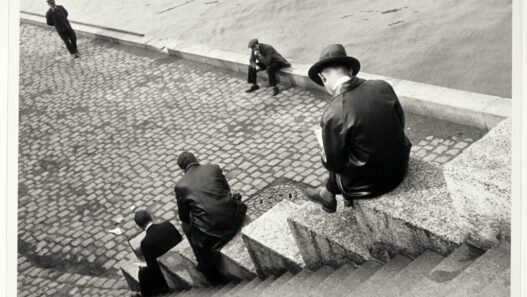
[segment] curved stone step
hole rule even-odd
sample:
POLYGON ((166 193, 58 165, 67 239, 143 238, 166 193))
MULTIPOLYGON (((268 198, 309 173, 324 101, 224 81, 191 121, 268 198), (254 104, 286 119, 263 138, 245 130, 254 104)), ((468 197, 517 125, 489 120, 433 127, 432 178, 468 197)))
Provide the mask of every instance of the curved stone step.
POLYGON ((308 269, 304 269, 287 281, 284 285, 279 288, 274 292, 274 296, 278 296, 285 297, 290 291, 294 290, 308 278, 314 272, 308 269))
POLYGON ((446 285, 443 292, 449 296, 456 297, 463 297, 478 296, 483 288, 503 272, 510 268, 510 243, 502 241, 495 247, 491 249, 481 256, 468 267, 460 274, 446 285))
POLYGON ((297 210, 299 206, 291 201, 283 200, 258 218, 242 229, 242 237, 246 245, 257 272, 260 277, 264 278, 271 275, 279 276, 289 270, 293 273, 298 273, 305 265, 298 248, 294 242, 294 238, 287 222, 287 218, 291 215, 292 212, 297 210))
POLYGON ((258 285, 245 295, 245 297, 256 297, 260 295, 262 291, 263 291, 268 287, 269 287, 271 283, 275 280, 275 277, 274 276, 270 276, 265 279, 266 280, 261 281, 258 285))
POLYGON ((269 296, 273 296, 273 294, 294 276, 291 272, 286 272, 277 279, 270 284, 270 286, 269 286, 258 295, 264 297, 269 296))
POLYGON ((368 297, 375 296, 376 290, 382 286, 386 281, 394 276, 401 271, 410 264, 412 260, 402 255, 398 255, 387 263, 366 280, 353 289, 352 287, 349 293, 356 297, 368 297))
POLYGON ((374 261, 369 261, 352 271, 351 273, 344 281, 339 284, 334 289, 329 292, 329 296, 347 296, 362 283, 369 279, 373 275, 383 266, 378 262, 374 261))
POLYGON ((506 269, 505 271, 498 276, 490 283, 484 288, 480 292, 480 297, 506 297, 511 296, 511 273, 510 269, 506 269))
POLYGON ((433 293, 426 293, 429 292, 437 292, 448 282, 455 278, 485 252, 471 247, 465 244, 464 244, 452 252, 449 256, 445 258, 428 273, 418 277, 413 286, 401 295, 403 297, 424 296, 428 296, 433 293))
POLYGON ((399 296, 406 292, 419 280, 419 276, 428 274, 430 270, 434 268, 439 263, 444 259, 444 257, 431 251, 425 251, 424 253, 410 263, 403 269, 390 279, 386 279, 382 287, 376 290, 375 295, 370 295, 373 296, 381 297, 388 296, 399 296))
POLYGON ((351 264, 345 264, 336 270, 330 275, 311 292, 306 295, 310 297, 323 296, 327 294, 337 287, 340 284, 344 281, 344 279, 351 275, 352 272, 356 269, 355 265, 351 264))

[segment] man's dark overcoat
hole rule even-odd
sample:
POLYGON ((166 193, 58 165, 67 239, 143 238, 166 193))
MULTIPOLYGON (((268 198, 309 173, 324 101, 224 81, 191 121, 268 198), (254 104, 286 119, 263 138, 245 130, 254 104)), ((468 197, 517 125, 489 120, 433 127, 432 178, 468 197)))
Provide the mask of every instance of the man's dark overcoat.
POLYGON ((376 196, 391 190, 399 185, 406 173, 411 144, 405 133, 405 116, 398 99, 393 89, 387 82, 379 80, 365 80, 357 77, 353 77, 343 84, 338 95, 333 97, 323 113, 321 121, 323 143, 326 156, 325 166, 329 171, 337 174, 341 181, 340 186, 344 196, 352 198, 376 196))
MULTIPOLYGON (((266 66, 272 65, 270 64, 272 63, 278 63, 284 65, 284 67, 288 67, 291 65, 290 64, 281 54, 277 52, 273 46, 266 44, 260 43, 259 46, 259 51, 261 56, 263 56, 258 60, 266 66)), ((254 53, 254 51, 251 51, 250 62, 252 63, 256 63, 256 59, 258 58, 254 53)))

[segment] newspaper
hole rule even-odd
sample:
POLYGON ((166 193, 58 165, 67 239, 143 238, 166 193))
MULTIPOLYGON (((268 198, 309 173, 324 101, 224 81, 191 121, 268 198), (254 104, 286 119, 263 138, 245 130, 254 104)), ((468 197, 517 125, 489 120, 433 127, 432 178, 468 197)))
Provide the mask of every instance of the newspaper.
POLYGON ((325 162, 326 160, 326 156, 323 143, 322 130, 320 126, 318 125, 316 125, 311 128, 311 129, 315 135, 317 141, 321 150, 320 152, 322 157, 325 162))

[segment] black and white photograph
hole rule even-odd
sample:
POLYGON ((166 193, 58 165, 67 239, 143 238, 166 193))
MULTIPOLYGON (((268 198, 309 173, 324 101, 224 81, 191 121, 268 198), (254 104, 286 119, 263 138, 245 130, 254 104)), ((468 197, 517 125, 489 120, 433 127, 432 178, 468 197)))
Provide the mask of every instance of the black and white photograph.
POLYGON ((526 3, 519 0, 140 0, 7 0, 4 10, 6 66, 2 73, 2 140, 4 212, 2 259, 6 279, 5 296, 36 297, 155 297, 318 297, 502 297, 527 295, 525 267, 527 261, 525 227, 527 180, 527 109, 521 98, 526 95, 526 3))

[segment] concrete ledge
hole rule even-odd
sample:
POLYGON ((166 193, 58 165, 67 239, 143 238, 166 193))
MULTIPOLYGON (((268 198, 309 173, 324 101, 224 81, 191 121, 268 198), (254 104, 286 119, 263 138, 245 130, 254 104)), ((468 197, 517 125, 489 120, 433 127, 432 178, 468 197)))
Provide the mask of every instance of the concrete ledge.
MULTIPOLYGON (((511 116, 511 100, 504 98, 442 87, 361 72, 359 76, 368 79, 380 79, 388 81, 394 88, 405 111, 428 116, 465 125, 486 129, 490 129, 503 119, 511 116)), ((166 38, 154 38, 112 29, 96 27, 85 24, 79 24, 72 21, 74 29, 81 35, 96 38, 100 38, 131 46, 144 48, 165 53, 186 59, 241 73, 247 73, 249 55, 203 45, 166 38)), ((294 86, 318 90, 324 90, 311 81, 307 75, 309 65, 296 63, 292 63, 292 67, 281 71, 280 76, 294 86)), ((21 22, 48 27, 43 16, 21 12, 21 22)))
POLYGON ((288 226, 287 219, 292 212, 298 209, 299 206, 288 200, 283 200, 251 223, 242 230, 242 236, 256 269, 257 274, 264 279, 272 275, 278 276, 288 271, 296 274, 302 270, 305 265, 298 248, 294 242, 294 238, 291 231, 288 226))
POLYGON ((315 270, 324 265, 328 265, 336 269, 341 266, 350 262, 360 265, 364 263, 371 258, 367 248, 369 240, 362 233, 359 229, 353 211, 349 208, 345 208, 341 198, 339 201, 337 213, 333 214, 325 213, 320 206, 307 202, 297 211, 296 211, 289 217, 288 221, 297 245, 307 268, 315 270))
POLYGON ((499 124, 482 138, 469 147, 461 154, 445 165, 444 170, 446 181, 455 206, 468 230, 471 242, 480 248, 487 249, 498 242, 500 235, 510 236, 511 206, 511 120, 508 119, 499 124))
POLYGON ((461 245, 464 239, 465 231, 461 225, 447 188, 445 180, 441 169, 423 161, 411 158, 408 175, 400 186, 391 192, 376 198, 371 199, 357 200, 355 209, 357 222, 362 230, 372 239, 372 244, 384 247, 388 253, 402 252, 412 257, 416 257, 422 253, 424 249, 429 249, 445 256, 461 245))

